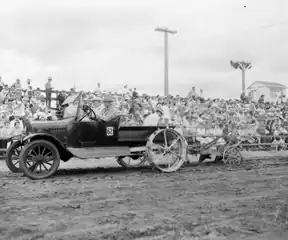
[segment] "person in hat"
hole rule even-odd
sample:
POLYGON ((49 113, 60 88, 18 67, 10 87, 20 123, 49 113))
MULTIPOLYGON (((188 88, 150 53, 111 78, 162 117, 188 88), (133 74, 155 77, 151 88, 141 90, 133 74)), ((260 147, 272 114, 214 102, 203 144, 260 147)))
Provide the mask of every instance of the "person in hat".
POLYGON ((48 80, 45 85, 46 95, 46 104, 50 109, 51 105, 51 98, 52 90, 53 88, 51 84, 52 80, 51 76, 50 78, 49 76, 48 80))
POLYGON ((101 106, 102 98, 98 96, 96 96, 91 100, 92 102, 92 109, 95 111, 96 115, 99 110, 100 112, 101 106))
POLYGON ((129 112, 129 116, 130 114, 128 124, 130 125, 139 126, 143 124, 143 121, 142 108, 141 104, 137 103, 134 103, 130 109, 129 112))
POLYGON ((14 89, 14 93, 17 100, 20 100, 22 95, 22 88, 21 84, 20 79, 16 79, 16 83, 13 85, 14 89))
POLYGON ((106 122, 111 120, 119 115, 117 111, 113 105, 114 99, 112 95, 105 95, 103 101, 103 107, 97 114, 97 118, 98 116, 101 120, 106 121, 106 122))
POLYGON ((196 96, 196 90, 195 86, 192 86, 192 88, 189 92, 187 96, 187 98, 192 98, 196 96))
POLYGON ((59 109, 67 97, 65 91, 61 91, 57 96, 56 99, 57 103, 56 107, 57 106, 59 109))
MULTIPOLYGON (((45 102, 45 98, 42 94, 41 96, 40 94, 38 107, 39 111, 44 112, 46 113, 48 110, 48 108, 45 102)), ((46 100, 47 102, 47 99, 46 100)))
POLYGON ((0 85, 0 106, 2 106, 4 102, 5 98, 5 95, 3 90, 3 86, 0 85))

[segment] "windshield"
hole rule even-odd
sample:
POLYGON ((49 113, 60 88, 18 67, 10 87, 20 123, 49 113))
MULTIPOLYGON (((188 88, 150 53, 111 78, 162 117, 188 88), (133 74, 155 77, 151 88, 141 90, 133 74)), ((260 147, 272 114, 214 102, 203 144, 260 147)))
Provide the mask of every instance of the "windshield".
POLYGON ((74 94, 70 96, 68 96, 62 104, 63 105, 69 104, 74 102, 80 99, 77 99, 80 97, 80 93, 75 93, 77 94, 74 94))
POLYGON ((78 116, 76 115, 82 114, 80 110, 79 113, 78 112, 78 107, 81 111, 81 103, 82 95, 81 93, 79 94, 79 93, 68 97, 64 102, 63 105, 67 105, 69 106, 65 107, 64 112, 63 119, 70 118, 74 118, 78 116))
POLYGON ((78 103, 74 104, 75 103, 70 103, 64 110, 64 112, 63 119, 75 117, 77 116, 77 113, 78 103))

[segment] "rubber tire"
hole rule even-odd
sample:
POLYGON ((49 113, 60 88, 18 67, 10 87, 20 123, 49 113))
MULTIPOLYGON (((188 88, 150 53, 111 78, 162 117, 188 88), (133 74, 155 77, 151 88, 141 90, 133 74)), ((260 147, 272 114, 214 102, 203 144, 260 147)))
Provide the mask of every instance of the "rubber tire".
POLYGON ((141 164, 135 166, 131 166, 127 164, 122 160, 124 158, 120 157, 116 159, 118 160, 116 160, 118 164, 124 168, 136 168, 142 166, 147 160, 146 156, 140 156, 138 159, 142 157, 144 157, 143 162, 142 160, 141 164))
POLYGON ((25 146, 22 150, 20 155, 19 160, 20 167, 25 176, 33 180, 39 180, 46 179, 50 177, 55 174, 59 167, 60 163, 60 155, 58 150, 56 146, 52 143, 48 141, 44 140, 35 140, 25 145, 25 146), (55 154, 52 155, 56 155, 54 160, 50 171, 45 175, 38 176, 32 172, 31 172, 29 168, 27 168, 25 161, 26 160, 29 149, 33 146, 38 146, 36 145, 44 146, 48 148, 55 154))
MULTIPOLYGON (((13 142, 9 147, 6 152, 5 161, 6 164, 9 170, 14 173, 22 173, 21 168, 20 168, 14 167, 16 166, 12 163, 11 158, 12 160, 12 151, 14 151, 14 150, 22 145, 20 141, 15 141, 17 142, 13 142)), ((19 157, 20 159, 20 154, 19 157)))

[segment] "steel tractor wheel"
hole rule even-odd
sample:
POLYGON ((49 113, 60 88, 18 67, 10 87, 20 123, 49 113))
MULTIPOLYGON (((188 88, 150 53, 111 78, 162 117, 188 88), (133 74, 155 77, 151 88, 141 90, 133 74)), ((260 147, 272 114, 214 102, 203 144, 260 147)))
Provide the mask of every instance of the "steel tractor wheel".
POLYGON ((25 176, 31 179, 36 180, 45 179, 50 177, 55 174, 60 164, 60 156, 58 150, 55 145, 48 141, 42 140, 35 140, 25 145, 20 154, 19 163, 20 163, 20 167, 25 176))
POLYGON ((19 165, 19 156, 21 151, 23 147, 23 145, 19 142, 21 141, 15 141, 17 142, 13 142, 9 147, 6 152, 6 155, 5 160, 6 164, 10 171, 14 173, 18 173, 22 172, 19 165))
POLYGON ((135 168, 143 165, 147 160, 147 156, 145 155, 141 156, 137 156, 133 157, 129 156, 124 157, 120 157, 117 159, 117 163, 121 166, 125 168, 135 168))
POLYGON ((243 161, 243 159, 242 155, 237 147, 231 146, 229 146, 224 150, 222 162, 226 165, 241 165, 243 161))
POLYGON ((186 142, 182 135, 173 129, 166 128, 168 129, 162 129, 158 130, 151 135, 147 141, 146 148, 146 152, 148 157, 147 159, 152 167, 157 169, 162 172, 173 172, 178 170, 183 164, 186 159, 187 148, 186 147, 186 142))

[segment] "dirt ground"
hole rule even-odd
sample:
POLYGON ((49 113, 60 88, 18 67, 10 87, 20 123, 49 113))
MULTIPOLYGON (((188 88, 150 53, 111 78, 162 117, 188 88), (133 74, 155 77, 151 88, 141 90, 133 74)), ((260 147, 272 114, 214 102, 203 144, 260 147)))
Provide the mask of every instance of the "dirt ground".
POLYGON ((41 239, 86 240, 107 239, 124 240, 177 239, 197 240, 205 239, 254 240, 266 240, 288 239, 288 162, 282 157, 269 157, 264 160, 252 160, 245 157, 245 163, 243 167, 233 168, 208 164, 196 166, 186 166, 176 173, 160 174, 146 167, 128 170, 118 167, 114 160, 74 160, 62 165, 56 176, 48 180, 34 181, 28 179, 20 174, 9 173, 3 161, 0 161, 0 239, 15 239, 32 240, 41 239))

